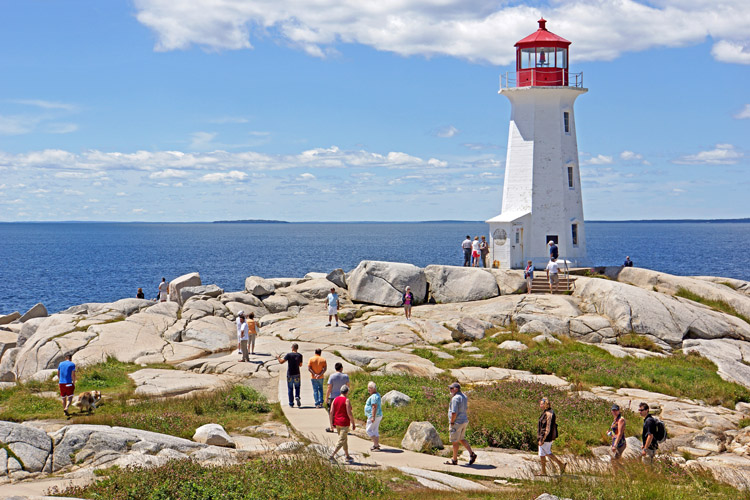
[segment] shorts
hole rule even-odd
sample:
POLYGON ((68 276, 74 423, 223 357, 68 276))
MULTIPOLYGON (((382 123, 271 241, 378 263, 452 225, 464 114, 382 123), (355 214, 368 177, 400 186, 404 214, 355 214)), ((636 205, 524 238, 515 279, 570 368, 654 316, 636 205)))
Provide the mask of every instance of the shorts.
POLYGON ((372 438, 375 437, 379 437, 379 426, 382 419, 382 415, 380 416, 375 416, 371 421, 368 417, 366 425, 366 432, 368 436, 372 438))
POLYGON ((478 251, 473 251, 472 253, 472 257, 477 258, 479 258, 480 254, 478 251))
POLYGON ((553 273, 549 275, 549 280, 550 284, 557 284, 559 280, 559 277, 558 273, 553 273))
POLYGON ((652 449, 646 449, 645 451, 645 455, 641 456, 642 463, 646 464, 647 465, 651 465, 653 462, 656 450, 652 449))
POLYGON ((468 424, 468 422, 460 424, 455 424, 449 428, 449 440, 453 443, 461 441, 465 439, 465 435, 468 424))
POLYGON ((74 395, 75 389, 75 384, 70 383, 72 384, 59 384, 59 388, 61 397, 70 397, 74 395))
POLYGON ((337 307, 335 306, 328 306, 328 315, 331 316, 337 315, 337 307))
POLYGON ((553 442, 551 441, 543 443, 543 445, 539 447, 538 454, 541 457, 551 455, 553 454, 551 448, 553 442))
POLYGON ((621 458, 622 455, 626 449, 626 444, 615 449, 612 453, 612 459, 616 460, 621 458))

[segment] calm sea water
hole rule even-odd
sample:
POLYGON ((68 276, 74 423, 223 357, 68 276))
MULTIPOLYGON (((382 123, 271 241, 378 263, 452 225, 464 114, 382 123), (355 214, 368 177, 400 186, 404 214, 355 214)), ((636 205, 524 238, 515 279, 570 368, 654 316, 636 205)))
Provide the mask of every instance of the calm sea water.
MULTIPOLYGON (((185 273, 199 271, 204 284, 214 283, 229 291, 243 289, 246 276, 299 277, 311 271, 326 272, 339 267, 348 271, 365 259, 408 262, 419 266, 462 263, 460 244, 464 236, 487 234, 485 223, 267 224, 220 224, 2 223, 0 227, 0 314, 26 310, 37 302, 43 302, 52 313, 84 302, 107 302, 134 296, 138 287, 143 287, 148 299, 155 297, 158 283, 164 275, 168 280, 185 273)), ((637 265, 676 274, 722 276, 750 280, 747 251, 750 246, 750 223, 592 223, 586 225, 589 257, 595 265, 619 265, 628 254, 637 265)))

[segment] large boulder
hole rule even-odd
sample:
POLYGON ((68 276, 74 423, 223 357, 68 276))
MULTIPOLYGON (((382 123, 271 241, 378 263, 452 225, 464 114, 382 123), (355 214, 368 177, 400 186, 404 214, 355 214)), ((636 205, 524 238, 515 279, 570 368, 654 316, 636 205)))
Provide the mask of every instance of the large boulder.
POLYGON ((346 289, 347 288, 346 279, 346 274, 341 268, 331 271, 325 278, 333 283, 338 287, 346 289))
POLYGON ((342 301, 344 300, 346 293, 344 289, 337 287, 334 283, 323 277, 324 278, 316 278, 304 281, 291 286, 284 292, 290 294, 292 293, 300 295, 309 300, 320 300, 325 299, 330 292, 331 288, 335 288, 337 293, 342 301))
POLYGON ((347 283, 350 297, 352 301, 368 303, 386 306, 400 306, 402 302, 402 296, 406 286, 410 286, 416 304, 424 302, 427 288, 426 278, 423 270, 411 264, 376 261, 363 261, 347 276, 347 283))
POLYGON ((169 300, 175 302, 182 304, 181 289, 185 287, 192 287, 199 286, 202 284, 200 276, 198 272, 186 274, 172 280, 169 284, 169 300))
POLYGON ((193 436, 193 440, 197 442, 210 445, 234 448, 236 446, 234 441, 227 433, 221 425, 213 423, 209 423, 197 428, 193 436))
POLYGON ((31 319, 36 318, 42 318, 48 316, 48 312, 45 306, 41 303, 38 303, 24 313, 18 320, 19 322, 23 323, 31 319))
POLYGON ((405 449, 420 452, 429 451, 433 449, 443 449, 443 444, 435 428, 430 422, 425 421, 423 422, 411 422, 401 443, 401 447, 405 449))
POLYGON ((526 292, 526 281, 523 276, 524 272, 523 270, 500 269, 489 269, 488 271, 493 275, 497 283, 501 295, 524 293, 526 292))
MULTIPOLYGON (((0 444, 4 445, 18 457, 24 470, 28 472, 51 472, 51 465, 50 454, 52 451, 52 441, 48 435, 43 431, 34 427, 24 425, 5 421, 0 421, 0 444)), ((0 464, 0 468, 4 467, 7 464, 0 464)))
POLYGON ((570 320, 569 325, 569 333, 571 337, 583 342, 592 343, 605 343, 612 344, 616 343, 617 334, 611 325, 609 320, 603 316, 592 314, 586 314, 570 320))
POLYGON ((21 317, 21 314, 17 311, 14 312, 6 315, 0 315, 0 325, 5 325, 17 320, 21 317))
POLYGON ((486 330, 492 327, 491 323, 474 318, 462 318, 458 321, 456 330, 452 332, 453 339, 460 342, 479 340, 485 337, 486 330))
POLYGON ((186 286, 180 289, 180 293, 182 304, 189 298, 193 296, 200 295, 212 297, 217 297, 223 294, 225 291, 214 284, 209 285, 193 286, 186 286))
POLYGON ((233 302, 256 307, 263 307, 262 300, 250 293, 244 292, 233 292, 229 293, 225 293, 219 299, 225 304, 233 302))
POLYGON ((393 407, 399 407, 408 405, 411 401, 411 398, 405 394, 395 390, 392 390, 382 396, 381 401, 385 404, 387 404, 393 407))
POLYGON ((426 279, 429 284, 429 290, 432 297, 437 303, 467 302, 491 298, 499 295, 499 290, 495 277, 487 271, 481 268, 435 265, 429 265, 424 270, 426 279))
POLYGON ((701 339, 686 339, 683 343, 683 349, 685 353, 695 352, 715 363, 718 369, 719 376, 725 380, 738 383, 750 389, 750 342, 728 339, 705 340, 701 339))
POLYGON ((18 354, 22 349, 19 347, 15 347, 4 352, 2 357, 0 360, 0 382, 16 382, 16 376, 15 367, 18 354))
POLYGON ((256 276, 251 276, 245 279, 245 290, 249 293, 259 297, 269 295, 274 292, 275 286, 272 281, 256 276))

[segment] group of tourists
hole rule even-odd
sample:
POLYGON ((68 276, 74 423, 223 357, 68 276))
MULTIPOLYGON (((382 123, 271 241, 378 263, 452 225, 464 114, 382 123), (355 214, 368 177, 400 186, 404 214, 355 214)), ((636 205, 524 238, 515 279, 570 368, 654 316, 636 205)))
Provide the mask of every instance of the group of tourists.
POLYGON ((468 234, 462 243, 463 257, 464 257, 463 266, 466 267, 488 267, 487 262, 489 251, 489 247, 485 236, 481 236, 481 241, 479 236, 475 236, 473 240, 468 234))

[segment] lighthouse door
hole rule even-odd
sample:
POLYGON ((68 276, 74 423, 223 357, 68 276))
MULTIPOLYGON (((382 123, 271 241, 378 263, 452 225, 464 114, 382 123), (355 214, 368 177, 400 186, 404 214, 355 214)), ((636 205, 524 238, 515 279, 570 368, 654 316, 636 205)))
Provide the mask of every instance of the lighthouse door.
POLYGON ((515 269, 524 268, 523 236, 523 225, 513 224, 511 254, 511 267, 515 269))

